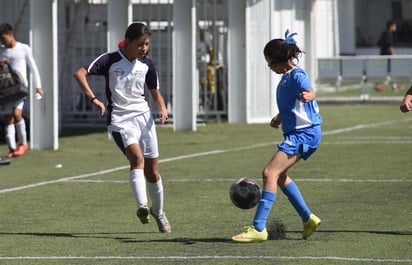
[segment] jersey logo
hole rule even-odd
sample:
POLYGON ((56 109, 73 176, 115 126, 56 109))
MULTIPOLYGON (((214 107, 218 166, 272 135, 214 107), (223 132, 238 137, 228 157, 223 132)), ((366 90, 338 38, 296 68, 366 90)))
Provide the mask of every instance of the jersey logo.
POLYGON ((122 76, 124 74, 124 70, 121 68, 116 68, 118 69, 114 70, 114 73, 118 76, 122 76))
POLYGON ((134 137, 134 132, 131 130, 127 130, 120 132, 122 133, 124 138, 127 139, 132 138, 130 137, 134 137))
POLYGON ((133 73, 133 75, 137 76, 139 78, 144 78, 145 76, 145 72, 140 70, 138 70, 136 69, 133 73))

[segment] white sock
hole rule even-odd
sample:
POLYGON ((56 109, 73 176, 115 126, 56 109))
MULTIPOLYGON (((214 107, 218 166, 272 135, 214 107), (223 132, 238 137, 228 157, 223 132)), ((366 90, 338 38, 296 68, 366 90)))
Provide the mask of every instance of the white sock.
POLYGON ((162 179, 160 178, 158 182, 154 183, 149 182, 147 183, 148 187, 148 189, 152 202, 152 208, 154 213, 158 215, 162 213, 163 213, 163 203, 164 197, 162 179))
POLYGON ((10 150, 15 150, 16 148, 16 140, 15 136, 16 130, 15 131, 15 126, 14 124, 12 125, 7 125, 6 132, 6 140, 8 144, 10 150))
POLYGON ((148 203, 146 188, 146 182, 143 169, 135 169, 130 171, 129 175, 129 179, 133 194, 137 203, 137 208, 147 207, 148 203))
POLYGON ((18 142, 21 144, 26 145, 27 143, 27 136, 25 120, 23 118, 22 120, 16 123, 16 129, 18 138, 18 142))

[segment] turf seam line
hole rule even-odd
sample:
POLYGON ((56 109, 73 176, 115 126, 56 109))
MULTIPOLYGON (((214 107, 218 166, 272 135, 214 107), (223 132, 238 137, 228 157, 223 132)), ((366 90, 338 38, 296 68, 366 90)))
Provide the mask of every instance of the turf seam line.
POLYGON ((412 259, 400 259, 378 258, 361 258, 329 256, 284 256, 210 256, 207 255, 203 256, 134 256, 65 256, 31 256, 1 257, 0 255, 0 260, 142 260, 149 259, 154 260, 159 259, 187 260, 212 259, 257 259, 298 260, 331 260, 352 261, 356 261, 379 262, 408 263, 412 262, 412 259))
MULTIPOLYGON (((407 183, 412 182, 412 179, 327 179, 319 178, 321 179, 311 178, 294 178, 295 181, 300 182, 341 182, 346 183, 344 182, 351 183, 407 183)), ((211 179, 213 178, 207 179, 172 179, 168 178, 163 180, 163 182, 232 182, 237 179, 224 178, 226 179, 211 179)), ((74 180, 70 180, 66 182, 70 182, 79 183, 79 182, 86 183, 117 183, 122 184, 130 182, 126 180, 115 180, 93 179, 78 179, 74 180)))

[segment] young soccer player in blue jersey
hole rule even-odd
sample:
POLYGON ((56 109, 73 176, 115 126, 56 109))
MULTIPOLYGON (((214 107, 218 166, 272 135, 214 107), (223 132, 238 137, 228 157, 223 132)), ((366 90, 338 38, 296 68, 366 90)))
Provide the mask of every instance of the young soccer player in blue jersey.
POLYGON ((87 75, 103 75, 106 79, 106 96, 108 103, 107 126, 120 150, 126 155, 130 165, 129 177, 130 183, 137 205, 137 216, 143 224, 150 223, 148 201, 146 190, 146 181, 152 204, 150 214, 155 218, 160 232, 171 233, 171 227, 163 209, 163 186, 158 167, 158 143, 154 120, 145 96, 145 85, 149 90, 152 97, 159 108, 160 123, 164 123, 168 118, 168 112, 159 89, 157 73, 154 63, 148 55, 151 33, 146 25, 139 23, 132 23, 126 30, 124 43, 119 46, 119 50, 101 55, 88 65, 77 70, 75 74, 75 78, 86 95, 99 110, 102 116, 107 111, 103 102, 98 98, 90 87, 87 80, 87 75))
POLYGON ((315 99, 315 92, 306 72, 297 66, 298 58, 302 52, 297 45, 293 37, 296 33, 289 34, 288 29, 285 34, 285 39, 274 39, 267 43, 264 49, 264 55, 270 69, 278 74, 282 74, 282 78, 278 85, 276 94, 279 113, 271 121, 270 126, 278 129, 281 125, 285 140, 278 145, 278 149, 263 170, 263 188, 262 195, 255 214, 253 225, 247 227, 246 231, 231 238, 236 242, 259 242, 267 240, 268 236, 266 225, 267 219, 278 192, 278 186, 289 200, 303 221, 303 238, 305 239, 312 235, 321 222, 319 218, 313 214, 306 204, 296 184, 288 174, 288 169, 302 159, 306 160, 316 151, 321 139, 321 127, 322 119, 319 113, 318 103, 315 99))

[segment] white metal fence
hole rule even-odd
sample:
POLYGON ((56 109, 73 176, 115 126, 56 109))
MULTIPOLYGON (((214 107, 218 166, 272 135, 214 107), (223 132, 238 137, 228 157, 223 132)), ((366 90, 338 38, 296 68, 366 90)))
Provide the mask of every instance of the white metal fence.
POLYGON ((334 82, 336 85, 336 89, 339 90, 343 82, 358 82, 362 83, 373 82, 379 82, 383 83, 394 82, 412 82, 412 55, 403 55, 381 56, 371 55, 369 56, 343 56, 318 59, 318 82, 334 82))
MULTIPOLYGON (((90 4, 86 1, 65 0, 65 5, 59 7, 61 21, 59 30, 66 33, 60 43, 60 84, 61 122, 62 126, 104 126, 105 120, 100 116, 80 90, 72 75, 77 68, 88 63, 102 53, 106 52, 106 19, 106 4, 90 4)), ((207 0, 197 1, 198 32, 199 34, 198 45, 199 99, 198 120, 222 119, 227 115, 227 95, 225 41, 226 43, 227 22, 222 17, 227 1, 207 0)), ((140 21, 149 25, 153 34, 151 42, 150 55, 154 60, 158 71, 160 87, 171 117, 172 113, 172 81, 173 77, 172 58, 173 2, 167 1, 143 1, 135 1, 133 7, 133 21, 140 21)), ((90 77, 89 81, 97 96, 105 99, 104 82, 103 77, 90 77)), ((157 115, 157 109, 149 95, 148 100, 152 107, 154 114, 157 115)))

